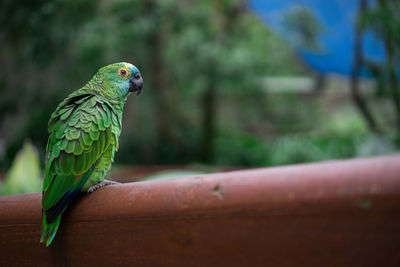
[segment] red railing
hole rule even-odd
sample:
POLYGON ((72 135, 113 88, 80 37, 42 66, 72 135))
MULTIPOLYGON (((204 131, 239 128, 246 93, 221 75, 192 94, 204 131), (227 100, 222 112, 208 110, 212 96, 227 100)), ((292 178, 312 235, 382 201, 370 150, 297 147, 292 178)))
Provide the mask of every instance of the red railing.
POLYGON ((103 188, 88 196, 83 196, 72 205, 63 216, 61 226, 51 247, 46 248, 39 243, 41 217, 40 194, 19 195, 0 198, 0 266, 55 266, 62 265, 80 266, 255 266, 400 266, 400 155, 386 157, 328 162, 222 173, 175 179, 124 184, 103 188))

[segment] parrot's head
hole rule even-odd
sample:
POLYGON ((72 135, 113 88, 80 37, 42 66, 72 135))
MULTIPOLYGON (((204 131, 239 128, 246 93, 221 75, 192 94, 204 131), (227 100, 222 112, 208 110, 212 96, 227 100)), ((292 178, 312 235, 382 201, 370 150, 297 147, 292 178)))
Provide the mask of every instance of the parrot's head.
POLYGON ((124 99, 132 92, 137 92, 137 95, 139 95, 143 87, 143 81, 142 77, 138 68, 133 65, 129 63, 123 62, 108 65, 100 69, 96 75, 95 74, 96 79, 100 79, 103 85, 100 93, 107 97, 114 99, 124 99))

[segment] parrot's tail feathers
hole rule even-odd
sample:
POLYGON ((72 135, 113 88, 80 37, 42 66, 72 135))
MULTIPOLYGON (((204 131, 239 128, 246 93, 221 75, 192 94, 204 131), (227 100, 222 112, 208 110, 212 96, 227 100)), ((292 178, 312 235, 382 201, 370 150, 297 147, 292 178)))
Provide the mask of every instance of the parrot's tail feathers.
MULTIPOLYGON (((43 212, 43 217, 41 235, 40 242, 45 243, 47 247, 50 245, 54 238, 60 224, 61 217, 70 202, 79 195, 81 189, 83 185, 81 186, 74 190, 75 191, 70 191, 65 194, 64 195, 61 200, 58 201, 56 205, 55 205, 43 212)), ((83 181, 84 182, 87 180, 83 181)))
POLYGON ((41 233, 40 243, 45 243, 46 247, 47 247, 50 245, 54 238, 59 227, 62 213, 53 221, 51 223, 47 223, 47 219, 46 212, 43 212, 43 219, 41 233))

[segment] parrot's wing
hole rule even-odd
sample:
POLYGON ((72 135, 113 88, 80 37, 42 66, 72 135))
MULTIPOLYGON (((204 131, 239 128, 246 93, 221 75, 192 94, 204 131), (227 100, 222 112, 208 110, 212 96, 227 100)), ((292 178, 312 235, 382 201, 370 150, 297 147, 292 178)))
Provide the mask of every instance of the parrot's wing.
POLYGON ((111 144, 117 146, 117 137, 113 132, 110 127, 112 123, 118 122, 118 118, 109 104, 105 101, 96 96, 89 94, 73 95, 73 94, 61 103, 51 117, 49 124, 49 130, 50 134, 47 147, 47 164, 43 186, 42 208, 46 210, 54 206, 64 197, 73 192, 80 190, 90 175, 85 175, 93 170, 94 165, 111 144))

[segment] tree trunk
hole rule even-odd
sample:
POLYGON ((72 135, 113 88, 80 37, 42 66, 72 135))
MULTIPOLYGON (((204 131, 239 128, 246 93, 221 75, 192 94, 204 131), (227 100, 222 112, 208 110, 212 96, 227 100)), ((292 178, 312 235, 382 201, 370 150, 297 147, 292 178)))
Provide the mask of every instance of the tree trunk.
POLYGON ((396 70, 394 62, 394 50, 392 45, 390 42, 389 38, 385 37, 386 63, 389 76, 389 85, 390 87, 392 100, 395 112, 396 121, 396 125, 399 137, 400 137, 400 98, 398 90, 396 72, 396 70))
MULTIPOLYGON (((388 30, 386 29, 383 34, 384 34, 384 43, 386 55, 386 69, 388 73, 389 77, 389 84, 393 106, 394 106, 395 116, 396 121, 397 135, 396 139, 400 139, 400 95, 398 89, 398 84, 396 71, 395 60, 395 52, 394 45, 389 34, 388 30)), ((384 0, 379 0, 378 4, 379 4, 382 9, 387 9, 387 4, 384 0)))
MULTIPOLYGON (((213 141, 217 130, 216 120, 217 116, 217 92, 218 88, 216 80, 218 76, 215 73, 219 67, 207 74, 209 80, 207 88, 202 98, 203 116, 203 128, 201 145, 200 150, 200 159, 207 164, 213 162, 213 149, 214 145, 213 141)), ((221 46, 229 47, 229 37, 233 30, 236 22, 245 11, 246 1, 241 1, 225 9, 218 0, 217 2, 213 3, 223 17, 222 22, 221 31, 215 37, 215 42, 219 42, 221 46)), ((210 64, 210 66, 215 66, 218 64, 210 64)))
POLYGON ((147 0, 145 3, 145 8, 147 15, 152 16, 157 27, 150 37, 148 43, 150 47, 150 66, 153 77, 153 84, 152 89, 155 91, 153 95, 155 99, 156 115, 155 117, 158 137, 156 151, 158 157, 157 162, 164 161, 164 154, 165 148, 168 144, 172 145, 173 149, 177 151, 181 156, 186 155, 186 150, 184 144, 181 140, 179 135, 172 122, 176 120, 180 119, 179 97, 170 82, 167 69, 164 64, 162 52, 164 49, 168 33, 168 25, 159 19, 155 13, 157 8, 156 4, 154 0, 147 0))
POLYGON ((216 124, 215 119, 216 113, 216 90, 211 82, 207 89, 202 98, 203 114, 203 129, 200 156, 202 162, 209 163, 213 162, 214 157, 213 152, 213 142, 216 130, 216 124))
MULTIPOLYGON (((380 132, 379 128, 373 115, 369 108, 365 99, 360 89, 359 80, 359 74, 363 63, 362 46, 362 30, 357 20, 355 30, 354 57, 353 60, 353 69, 351 79, 351 95, 354 103, 367 123, 370 130, 377 133, 380 132)), ((366 0, 360 0, 358 15, 359 19, 363 13, 366 9, 366 0)))

